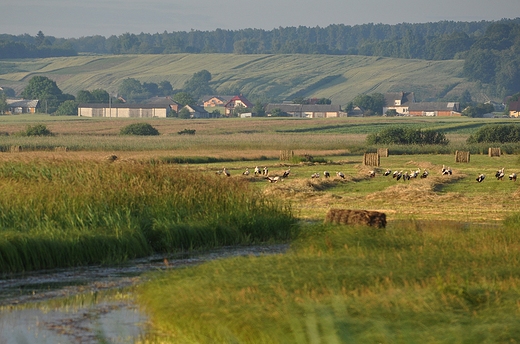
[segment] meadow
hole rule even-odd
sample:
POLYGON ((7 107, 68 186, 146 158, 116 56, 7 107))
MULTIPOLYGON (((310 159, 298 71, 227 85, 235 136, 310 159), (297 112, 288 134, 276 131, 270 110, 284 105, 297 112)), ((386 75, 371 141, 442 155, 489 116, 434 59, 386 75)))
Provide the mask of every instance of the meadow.
POLYGON ((503 149, 500 158, 487 156, 488 145, 467 145, 465 139, 484 124, 513 122, 509 119, 477 119, 349 118, 314 120, 274 119, 187 120, 169 119, 149 121, 161 134, 158 138, 120 137, 118 129, 137 120, 122 121, 28 116, 0 124, 1 146, 21 145, 21 152, 0 152, 1 234, 2 272, 68 265, 111 263, 150 253, 256 243, 290 242, 289 252, 277 255, 226 259, 151 275, 151 280, 138 288, 138 301, 163 336, 150 338, 148 342, 214 343, 494 343, 519 341, 519 227, 520 184, 506 178, 511 172, 520 173, 519 145, 491 145, 503 149), (367 134, 387 125, 408 125, 424 128, 444 128, 451 143, 446 146, 389 146, 389 153, 376 168, 362 165, 363 152, 378 149, 363 144, 367 134), (384 212, 389 223, 384 231, 361 227, 323 225, 325 214, 331 208, 362 209, 384 212), (36 138, 16 136, 16 132, 33 123, 45 123, 56 136, 36 138), (429 171, 429 177, 405 181, 383 176, 384 170, 429 171), (255 166, 267 167, 272 177, 290 168, 289 177, 271 184, 263 176, 243 175, 246 168, 252 172, 255 166), (455 163, 454 152, 457 148, 472 152, 469 163, 455 163), (279 160, 280 151, 294 151, 293 159, 279 160), (498 181, 493 174, 504 166, 506 179, 498 181), (184 128, 196 129, 196 135, 177 135, 184 128), (443 165, 453 168, 450 176, 440 174, 443 165), (483 183, 474 180, 481 173, 487 174, 483 183), (215 173, 226 167, 231 177, 215 173), (71 147, 66 151, 54 151, 55 146, 71 147), (42 252, 61 252, 57 258, 42 252), (323 178, 323 171, 329 171, 332 178, 323 178), (335 175, 340 171, 347 176, 343 180, 335 175), (368 172, 374 169, 377 175, 370 179, 368 172), (20 252, 15 260, 7 253, 20 252), (320 178, 311 178, 312 173, 320 173, 320 178), (106 158, 114 153, 115 162, 106 158))

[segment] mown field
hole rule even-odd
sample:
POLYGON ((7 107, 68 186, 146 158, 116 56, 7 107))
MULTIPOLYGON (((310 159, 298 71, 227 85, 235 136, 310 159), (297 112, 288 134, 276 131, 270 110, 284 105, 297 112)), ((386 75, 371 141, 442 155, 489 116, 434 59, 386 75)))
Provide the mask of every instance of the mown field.
POLYGON ((356 56, 296 55, 243 55, 221 54, 173 54, 165 55, 85 56, 58 58, 0 61, 0 84, 21 92, 33 76, 42 75, 56 81, 58 86, 63 92, 75 95, 80 90, 104 89, 113 94, 117 93, 119 85, 125 78, 134 78, 144 82, 169 81, 175 89, 181 89, 184 83, 195 73, 206 68, 212 75, 211 85, 217 93, 242 93, 251 99, 290 100, 297 96, 330 98, 334 104, 345 105, 359 94, 381 93, 403 91, 414 92, 418 100, 426 101, 448 91, 448 96, 458 96, 468 88, 474 100, 488 101, 481 87, 462 78, 463 60, 435 61, 356 56))
POLYGON ((233 258, 151 275, 151 281, 137 288, 138 301, 162 335, 153 335, 144 342, 216 343, 492 343, 519 342, 520 285, 519 184, 506 178, 510 173, 520 173, 519 145, 494 145, 505 152, 500 158, 486 155, 489 145, 468 146, 464 139, 484 124, 512 122, 504 119, 453 119, 353 118, 318 120, 267 119, 198 121, 167 119, 149 121, 162 133, 157 137, 119 137, 120 128, 136 120, 123 121, 29 116, 2 118, 0 145, 21 145, 21 152, 0 152, 1 261, 3 272, 54 266, 111 263, 146 254, 227 245, 278 242, 290 242, 289 253, 274 256, 233 258), (444 147, 389 146, 390 155, 382 158, 374 179, 367 175, 374 168, 362 165, 363 152, 377 149, 363 144, 367 134, 389 125, 444 129, 451 143, 444 147), (383 230, 355 227, 322 225, 325 215, 330 208, 361 209, 385 212, 389 225, 383 230), (18 137, 15 133, 34 123, 45 123, 55 135, 51 137, 18 137), (428 177, 403 181, 381 175, 386 170, 429 171, 428 177), (270 176, 279 176, 290 167, 289 177, 270 184, 264 176, 242 175, 246 168, 253 172, 254 166, 268 167, 270 176), (471 150, 470 163, 454 163, 454 151, 458 149, 471 150), (280 151, 294 151, 294 159, 280 161, 280 151), (197 129, 194 136, 177 135, 184 128, 197 129), (499 168, 506 169, 504 181, 493 177, 499 168), (443 164, 452 168, 453 175, 440 175, 443 164), (487 174, 483 183, 477 183, 475 179, 479 173, 487 174), (54 151, 55 146, 71 147, 69 151, 54 151), (226 167, 231 177, 216 173, 226 167), (107 160, 107 155, 117 155, 116 161, 107 160), (332 178, 323 178, 324 171, 329 171, 332 178), (43 252, 62 252, 57 257, 43 252), (320 173, 320 178, 311 178, 312 173, 320 173), (346 179, 335 176, 341 170, 346 179))

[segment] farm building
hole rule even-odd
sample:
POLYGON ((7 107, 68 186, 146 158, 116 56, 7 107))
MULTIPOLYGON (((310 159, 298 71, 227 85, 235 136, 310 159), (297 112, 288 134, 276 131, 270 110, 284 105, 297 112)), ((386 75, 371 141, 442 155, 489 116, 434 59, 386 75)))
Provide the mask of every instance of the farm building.
POLYGON ((389 110, 395 110, 398 114, 403 115, 409 115, 409 108, 410 104, 415 103, 415 97, 413 92, 392 92, 384 94, 385 104, 383 107, 383 115, 389 110))
POLYGON ((181 107, 178 103, 171 99, 171 97, 157 97, 157 96, 144 101, 144 103, 148 105, 161 106, 168 108, 173 111, 178 112, 181 107))
POLYGON ((210 114, 203 108, 205 107, 194 105, 186 105, 182 108, 184 109, 185 107, 190 113, 190 118, 209 118, 210 116, 210 114))
POLYGON ((9 114, 35 113, 40 104, 39 100, 30 100, 22 99, 6 98, 6 102, 8 106, 8 110, 4 113, 9 114))
POLYGON ((411 103, 409 106, 409 115, 412 116, 461 116, 460 108, 460 104, 457 102, 419 102, 417 103, 411 103))
POLYGON ((283 103, 281 104, 268 104, 266 107, 266 113, 271 114, 273 110, 278 109, 294 117, 305 118, 329 118, 345 116, 346 114, 340 110, 342 108, 338 105, 324 104, 306 105, 308 104, 287 104, 283 103))
POLYGON ((513 101, 509 103, 509 116, 517 118, 520 117, 520 101, 513 101))
POLYGON ((85 104, 79 104, 78 109, 78 116, 91 117, 129 118, 148 118, 157 117, 166 118, 169 108, 164 105, 136 104, 122 104, 90 103, 85 104))

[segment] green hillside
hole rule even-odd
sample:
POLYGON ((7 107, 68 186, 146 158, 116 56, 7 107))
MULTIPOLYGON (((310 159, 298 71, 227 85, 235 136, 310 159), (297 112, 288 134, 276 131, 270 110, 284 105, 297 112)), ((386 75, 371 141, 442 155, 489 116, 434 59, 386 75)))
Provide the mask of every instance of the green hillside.
POLYGON ((330 98, 336 104, 344 105, 357 95, 363 93, 398 91, 415 91, 417 100, 426 100, 436 97, 444 91, 449 90, 448 96, 456 96, 468 89, 475 100, 488 100, 480 88, 461 77, 464 60, 433 61, 360 56, 304 55, 245 55, 223 54, 173 54, 169 55, 110 55, 18 60, 0 60, 0 86, 9 86, 20 92, 34 75, 43 75, 55 80, 63 92, 76 95, 79 90, 101 88, 116 94, 120 82, 126 78, 134 78, 144 82, 159 82, 167 79, 177 90, 196 72, 206 68, 212 75, 212 85, 219 93, 240 92, 251 99, 280 100, 291 99, 297 96, 330 98))

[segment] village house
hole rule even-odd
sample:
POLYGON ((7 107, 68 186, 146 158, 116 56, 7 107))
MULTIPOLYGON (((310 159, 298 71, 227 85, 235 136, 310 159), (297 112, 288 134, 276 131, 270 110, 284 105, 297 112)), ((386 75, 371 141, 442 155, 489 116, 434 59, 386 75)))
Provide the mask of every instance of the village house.
POLYGON ((35 113, 40 104, 39 100, 28 100, 22 99, 6 98, 6 102, 8 106, 8 110, 4 114, 16 114, 31 113, 35 113))
POLYGON ((460 106, 460 102, 419 102, 417 103, 410 103, 408 110, 410 116, 461 116, 460 106))
POLYGON ((279 104, 268 104, 266 107, 266 113, 269 115, 276 109, 288 114, 293 117, 302 118, 329 118, 346 116, 346 113, 342 112, 340 105, 324 104, 316 104, 312 105, 304 104, 290 104, 283 103, 279 104))
POLYGON ((163 106, 175 112, 178 112, 181 107, 181 106, 170 97, 160 97, 156 96, 145 101, 144 103, 150 105, 159 106, 163 106))
POLYGON ((227 103, 234 97, 232 96, 208 95, 210 96, 206 96, 202 97, 202 103, 204 107, 224 107, 226 103, 227 103))
POLYGON ((187 109, 190 113, 190 118, 208 118, 211 116, 210 115, 204 108, 204 107, 196 105, 185 105, 183 108, 187 109))
POLYGON ((513 101, 509 103, 509 117, 513 117, 517 118, 520 117, 520 101, 513 101))
POLYGON ((229 116, 233 115, 235 108, 240 107, 246 108, 247 109, 251 109, 253 108, 253 104, 243 96, 241 95, 240 95, 232 97, 224 106, 225 108, 225 116, 229 116))
POLYGON ((415 103, 415 97, 413 92, 391 92, 384 95, 385 103, 383 107, 383 115, 389 110, 394 110, 400 115, 409 115, 409 108, 410 104, 415 103))
POLYGON ((152 117, 166 118, 169 110, 169 106, 163 105, 137 104, 124 104, 118 103, 114 104, 100 103, 87 103, 78 105, 78 116, 89 117, 98 117, 121 118, 154 118, 152 117))

